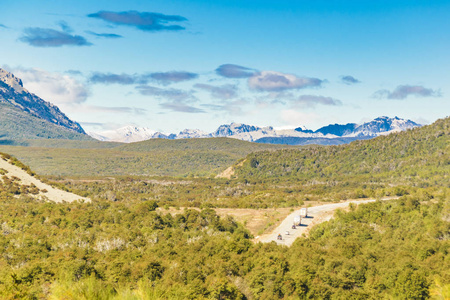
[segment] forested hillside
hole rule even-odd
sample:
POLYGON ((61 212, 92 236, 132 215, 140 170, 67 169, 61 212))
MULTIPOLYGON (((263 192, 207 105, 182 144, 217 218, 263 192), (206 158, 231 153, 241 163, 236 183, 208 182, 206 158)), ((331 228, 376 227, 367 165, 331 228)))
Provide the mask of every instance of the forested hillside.
POLYGON ((51 123, 46 120, 29 114, 8 103, 0 102, 0 145, 23 145, 27 139, 62 139, 85 140, 92 140, 92 138, 86 135, 64 127, 51 123))
POLYGON ((448 185, 450 166, 450 118, 445 118, 437 121, 431 125, 364 141, 356 141, 348 145, 272 151, 267 151, 249 154, 241 166, 236 166, 236 173, 239 178, 251 181, 266 182, 295 182, 306 183, 314 180, 330 185, 336 185, 348 181, 355 181, 359 183, 369 185, 373 183, 388 182, 395 185, 401 184, 425 186, 448 185))

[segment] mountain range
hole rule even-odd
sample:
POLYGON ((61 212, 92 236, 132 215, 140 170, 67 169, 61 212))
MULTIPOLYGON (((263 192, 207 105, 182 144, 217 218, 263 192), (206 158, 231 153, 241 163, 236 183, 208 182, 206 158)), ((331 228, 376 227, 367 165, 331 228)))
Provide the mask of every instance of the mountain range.
POLYGON ((170 139, 202 138, 221 137, 228 137, 246 141, 261 143, 297 145, 308 144, 321 144, 326 145, 347 143, 359 139, 366 139, 401 131, 422 126, 410 120, 405 120, 397 117, 391 118, 384 116, 362 124, 358 125, 354 123, 342 124, 332 124, 322 127, 315 131, 309 130, 304 127, 300 127, 293 129, 276 129, 270 126, 266 127, 261 127, 238 123, 232 123, 228 125, 221 125, 214 131, 210 133, 205 132, 198 129, 186 129, 176 134, 168 134, 155 131, 148 128, 128 126, 115 130, 105 131, 97 133, 87 132, 94 138, 103 141, 112 141, 129 143, 134 142, 157 138, 170 139))
POLYGON ((0 68, 0 135, 2 143, 8 143, 12 140, 37 139, 46 139, 50 138, 57 139, 91 139, 77 122, 71 120, 55 105, 42 99, 24 88, 21 80, 5 70, 0 68))
POLYGON ((302 127, 291 129, 277 129, 271 126, 261 127, 239 123, 233 123, 219 126, 215 131, 210 133, 197 129, 185 129, 177 134, 160 132, 143 127, 128 126, 114 130, 86 133, 78 123, 70 119, 55 105, 42 99, 24 88, 22 80, 5 70, 0 68, 0 144, 15 144, 18 140, 37 139, 55 139, 88 140, 93 138, 102 141, 111 141, 127 143, 137 142, 156 138, 163 139, 177 139, 227 137, 257 143, 296 145, 313 144, 331 145, 347 143, 355 140, 372 138, 378 136, 422 126, 412 121, 398 118, 380 117, 368 122, 359 125, 354 123, 342 124, 331 124, 315 131, 302 127))

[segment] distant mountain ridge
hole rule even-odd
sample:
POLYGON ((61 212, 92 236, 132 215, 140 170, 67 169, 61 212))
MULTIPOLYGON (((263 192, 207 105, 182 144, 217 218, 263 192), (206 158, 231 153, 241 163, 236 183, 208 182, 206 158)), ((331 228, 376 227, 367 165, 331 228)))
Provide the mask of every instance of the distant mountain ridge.
POLYGON ((384 116, 362 124, 349 123, 344 125, 336 124, 331 124, 323 127, 315 131, 309 130, 304 127, 300 127, 293 129, 275 129, 271 126, 261 127, 239 123, 233 123, 226 125, 220 125, 214 132, 209 133, 196 129, 186 129, 177 134, 166 134, 149 129, 132 126, 128 126, 120 129, 96 133, 88 133, 93 137, 105 141, 129 142, 134 141, 141 141, 155 138, 174 139, 197 138, 226 137, 234 138, 246 141, 261 143, 295 145, 312 144, 333 145, 347 143, 355 140, 372 138, 378 136, 422 126, 410 120, 405 120, 397 117, 391 118, 384 116))

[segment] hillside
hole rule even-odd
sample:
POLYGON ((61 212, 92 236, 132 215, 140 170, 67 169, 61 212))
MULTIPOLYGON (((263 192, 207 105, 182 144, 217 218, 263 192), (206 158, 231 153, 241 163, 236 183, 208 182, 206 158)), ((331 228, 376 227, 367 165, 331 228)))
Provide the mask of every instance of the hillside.
POLYGON ((356 141, 347 145, 323 147, 311 147, 307 149, 289 149, 269 152, 267 151, 249 154, 242 166, 235 166, 236 175, 242 180, 269 182, 297 182, 301 183, 314 182, 330 186, 353 179, 367 186, 376 182, 383 182, 392 184, 425 185, 448 185, 450 168, 450 118, 446 118, 437 121, 431 125, 364 141, 356 141))
POLYGON ((92 138, 86 135, 49 122, 44 119, 31 115, 12 105, 0 102, 0 145, 26 145, 25 139, 58 139, 81 140, 92 140, 92 138))
POLYGON ((202 176, 210 176, 219 173, 249 153, 256 151, 282 149, 288 146, 258 144, 227 138, 212 138, 206 139, 169 140, 159 139, 130 144, 106 143, 85 141, 81 142, 65 141, 46 141, 42 142, 28 141, 33 147, 12 146, 0 145, 0 151, 12 154, 41 174, 46 175, 79 176, 144 175, 154 175, 185 176, 189 175, 202 176))

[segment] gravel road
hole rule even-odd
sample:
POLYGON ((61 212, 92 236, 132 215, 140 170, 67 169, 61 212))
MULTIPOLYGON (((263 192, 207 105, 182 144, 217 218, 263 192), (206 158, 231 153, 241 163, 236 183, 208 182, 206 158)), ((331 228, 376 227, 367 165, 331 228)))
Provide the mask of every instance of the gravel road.
MULTIPOLYGON (((344 208, 348 207, 350 203, 360 204, 363 203, 375 202, 375 199, 369 199, 365 200, 354 200, 338 203, 326 204, 308 208, 308 218, 302 218, 302 225, 296 227, 296 229, 292 229, 293 222, 295 216, 300 215, 300 209, 295 211, 286 217, 278 227, 274 229, 271 233, 258 236, 253 240, 256 242, 268 243, 274 241, 278 244, 289 246, 291 246, 295 239, 299 237, 304 233, 305 233, 313 226, 329 220, 333 217, 333 211, 339 208, 344 208), (278 233, 282 235, 282 240, 277 240, 278 233)), ((387 197, 380 200, 389 200, 394 199, 397 197, 387 197)))

